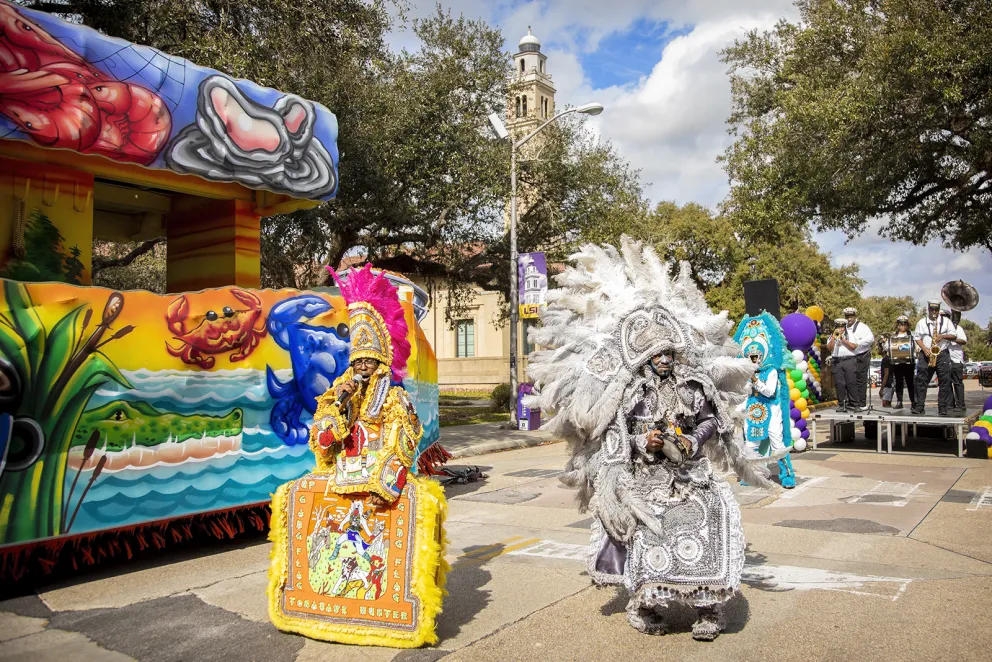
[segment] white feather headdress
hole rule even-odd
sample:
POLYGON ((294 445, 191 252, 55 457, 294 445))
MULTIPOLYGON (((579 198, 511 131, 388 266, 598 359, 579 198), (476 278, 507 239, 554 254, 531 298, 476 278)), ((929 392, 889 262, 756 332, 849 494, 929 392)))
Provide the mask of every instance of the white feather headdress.
POLYGON ((714 315, 691 276, 689 264, 684 262, 674 276, 669 264, 661 262, 653 248, 623 236, 619 252, 614 246, 586 244, 570 258, 574 263, 555 278, 560 288, 548 292, 548 304, 541 316, 542 325, 529 331, 532 343, 545 348, 530 354, 527 371, 537 390, 527 401, 552 415, 546 424, 551 433, 570 442, 573 455, 590 453, 624 402, 628 388, 651 357, 669 350, 676 355, 676 376, 698 382, 715 407, 722 441, 709 450, 716 460, 726 459, 743 479, 764 483, 748 465, 744 443, 732 433, 741 420, 737 407, 746 399, 748 382, 755 368, 749 360, 738 358, 739 348, 730 337, 732 326, 725 311, 714 315))

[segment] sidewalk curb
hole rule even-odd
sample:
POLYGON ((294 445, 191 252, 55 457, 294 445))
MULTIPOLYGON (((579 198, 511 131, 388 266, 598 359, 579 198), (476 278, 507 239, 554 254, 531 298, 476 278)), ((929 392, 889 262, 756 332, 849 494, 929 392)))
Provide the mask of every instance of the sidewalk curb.
POLYGON ((562 441, 541 435, 522 440, 516 439, 508 439, 478 444, 474 444, 452 449, 447 449, 451 454, 451 460, 505 451, 529 448, 556 443, 562 443, 562 441))

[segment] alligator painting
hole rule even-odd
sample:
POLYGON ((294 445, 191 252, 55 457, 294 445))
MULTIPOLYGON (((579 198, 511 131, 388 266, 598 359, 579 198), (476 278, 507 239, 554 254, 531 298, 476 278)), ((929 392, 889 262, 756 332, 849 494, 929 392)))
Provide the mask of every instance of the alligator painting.
POLYGON ((162 412, 145 402, 120 400, 83 412, 72 439, 68 459, 69 466, 74 469, 93 470, 103 455, 107 456, 103 471, 116 471, 130 467, 148 467, 159 463, 173 464, 204 459, 240 450, 242 441, 243 411, 238 407, 224 416, 162 412), (85 446, 95 430, 100 434, 100 445, 88 460, 84 461, 85 446))

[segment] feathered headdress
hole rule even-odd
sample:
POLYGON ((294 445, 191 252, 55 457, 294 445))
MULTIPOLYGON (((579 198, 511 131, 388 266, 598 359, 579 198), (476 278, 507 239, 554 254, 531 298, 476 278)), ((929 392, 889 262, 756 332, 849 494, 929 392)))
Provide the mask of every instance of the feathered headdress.
POLYGON ((755 369, 749 360, 738 358, 739 346, 729 337, 732 326, 725 311, 715 315, 692 278, 689 264, 684 262, 673 277, 670 265, 661 261, 653 249, 624 235, 619 252, 614 246, 587 244, 571 257, 575 263, 555 278, 561 288, 548 291, 548 305, 541 313, 541 325, 529 331, 532 343, 552 349, 537 350, 529 356, 528 373, 539 391, 526 401, 552 415, 547 424, 551 433, 570 442, 572 457, 569 467, 579 473, 591 473, 600 441, 621 406, 631 397, 629 390, 652 357, 667 350, 675 354, 675 378, 697 382, 713 405, 718 418, 720 443, 706 446, 715 461, 727 460, 742 479, 765 485, 748 461, 747 452, 734 430, 743 421, 737 407, 747 399, 747 385, 755 369))
POLYGON ((371 264, 367 264, 359 270, 350 268, 345 277, 341 278, 328 266, 328 270, 337 283, 348 307, 351 350, 349 360, 361 358, 373 358, 391 367, 394 376, 401 379, 406 376, 406 365, 411 352, 410 343, 407 337, 408 327, 396 287, 387 278, 385 272, 373 273, 371 264))
POLYGON ((759 364, 762 368, 772 367, 778 369, 792 368, 795 364, 778 320, 768 312, 764 312, 753 317, 745 315, 739 324, 734 336, 734 341, 741 346, 741 353, 743 357, 749 358, 753 352, 759 352, 761 357, 759 364))

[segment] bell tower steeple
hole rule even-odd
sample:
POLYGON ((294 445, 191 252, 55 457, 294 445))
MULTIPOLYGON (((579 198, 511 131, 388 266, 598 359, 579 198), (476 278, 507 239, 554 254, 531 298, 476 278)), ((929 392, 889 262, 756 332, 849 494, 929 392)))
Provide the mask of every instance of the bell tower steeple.
POLYGON ((541 51, 541 43, 528 26, 528 33, 519 42, 518 51, 514 56, 514 70, 511 82, 511 91, 507 106, 507 125, 512 134, 518 137, 529 132, 554 115, 554 100, 555 90, 551 76, 547 70, 547 58, 541 51))

